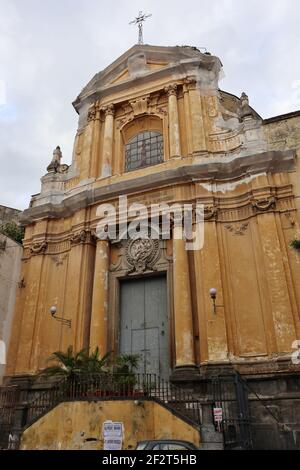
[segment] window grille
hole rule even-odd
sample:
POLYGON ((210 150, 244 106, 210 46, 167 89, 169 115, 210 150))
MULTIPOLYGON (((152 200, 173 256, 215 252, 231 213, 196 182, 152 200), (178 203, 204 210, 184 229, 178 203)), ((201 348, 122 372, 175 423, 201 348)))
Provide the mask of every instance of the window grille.
POLYGON ((125 170, 128 171, 152 165, 159 163, 163 161, 163 137, 160 132, 146 131, 140 133, 133 138, 126 144, 125 149, 125 170))

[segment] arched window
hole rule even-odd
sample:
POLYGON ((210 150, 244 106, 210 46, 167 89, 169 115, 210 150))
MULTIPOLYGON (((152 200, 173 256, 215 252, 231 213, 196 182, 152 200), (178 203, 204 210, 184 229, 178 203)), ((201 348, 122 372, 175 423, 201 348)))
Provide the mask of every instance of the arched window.
POLYGON ((128 142, 125 146, 125 170, 127 171, 136 169, 152 165, 159 163, 163 161, 163 135, 159 132, 150 131, 146 131, 138 134, 128 142))

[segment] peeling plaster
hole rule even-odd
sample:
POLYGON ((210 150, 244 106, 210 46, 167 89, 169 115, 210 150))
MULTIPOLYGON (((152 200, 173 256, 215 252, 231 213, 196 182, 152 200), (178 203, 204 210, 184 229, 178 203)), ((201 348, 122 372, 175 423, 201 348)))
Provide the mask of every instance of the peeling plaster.
POLYGON ((221 192, 224 194, 227 192, 233 191, 239 186, 243 184, 247 184, 251 182, 253 180, 261 176, 266 176, 266 175, 265 171, 264 173, 260 173, 255 175, 251 175, 234 182, 222 183, 198 183, 199 185, 208 191, 213 192, 221 192))

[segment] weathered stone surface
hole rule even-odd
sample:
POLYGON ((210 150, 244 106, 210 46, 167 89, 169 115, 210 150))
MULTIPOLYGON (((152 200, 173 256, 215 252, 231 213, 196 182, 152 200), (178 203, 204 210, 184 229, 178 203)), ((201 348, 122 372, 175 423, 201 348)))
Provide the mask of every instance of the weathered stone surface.
POLYGON ((18 223, 21 213, 19 210, 0 205, 0 225, 11 222, 18 223))
POLYGON ((123 450, 134 450, 138 441, 149 439, 181 439, 193 442, 198 448, 201 442, 198 430, 179 419, 169 411, 152 401, 146 401, 138 403, 134 401, 115 401, 62 403, 27 429, 22 435, 21 450, 72 450, 103 449, 102 423, 108 419, 124 423, 124 433, 123 450))

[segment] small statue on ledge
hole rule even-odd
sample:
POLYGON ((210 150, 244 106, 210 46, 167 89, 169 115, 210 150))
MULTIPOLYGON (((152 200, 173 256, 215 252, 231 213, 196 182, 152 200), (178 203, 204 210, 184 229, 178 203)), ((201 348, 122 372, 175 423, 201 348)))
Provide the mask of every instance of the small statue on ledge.
POLYGON ((53 172, 57 173, 59 171, 61 164, 62 154, 61 150, 59 146, 57 146, 55 150, 53 152, 53 157, 51 162, 48 166, 47 168, 47 172, 55 171, 53 172))
POLYGON ((254 113, 249 104, 249 100, 248 96, 244 91, 241 95, 240 99, 241 107, 241 118, 243 119, 247 117, 254 117, 254 113))

